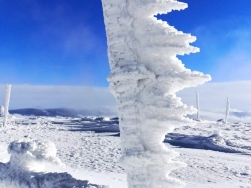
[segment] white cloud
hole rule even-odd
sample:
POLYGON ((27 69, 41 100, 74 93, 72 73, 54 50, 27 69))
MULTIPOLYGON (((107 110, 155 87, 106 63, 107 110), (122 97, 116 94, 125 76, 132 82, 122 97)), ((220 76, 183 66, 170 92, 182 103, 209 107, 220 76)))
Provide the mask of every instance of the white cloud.
POLYGON ((251 122, 251 117, 248 117, 248 114, 250 114, 251 108, 251 81, 237 81, 239 82, 234 82, 212 83, 208 83, 198 87, 194 88, 189 88, 179 92, 178 94, 182 99, 183 102, 189 105, 196 106, 196 102, 195 95, 196 91, 198 91, 200 95, 200 103, 202 114, 206 119, 215 120, 225 117, 225 112, 227 96, 230 98, 231 110, 230 121, 247 121, 251 122), (233 113, 238 112, 240 113, 233 113))
MULTIPOLYGON (((55 108, 64 107, 78 109, 87 109, 92 110, 99 109, 108 109, 116 113, 116 104, 115 99, 110 92, 108 88, 100 87, 74 86, 43 86, 21 85, 12 85, 12 88, 10 104, 10 109, 25 108, 55 108)), ((197 90, 200 95, 200 104, 202 112, 201 113, 203 118, 210 120, 215 120, 224 118, 225 114, 226 100, 229 96, 231 106, 230 121, 244 121, 251 122, 251 81, 240 81, 236 82, 214 83, 208 83, 194 88, 190 88, 180 91, 177 95, 182 98, 182 101, 190 106, 196 106, 196 101, 195 94, 197 90)), ((4 85, 0 85, 0 99, 3 105, 4 101, 5 87, 4 85)))
MULTIPOLYGON (((108 88, 99 87, 69 86, 46 86, 24 85, 12 85, 11 98, 10 105, 10 109, 25 108, 53 108, 64 107, 78 109, 87 109, 110 108, 115 108, 116 106, 115 100, 108 88)), ((2 100, 2 106, 4 102, 5 86, 1 84, 0 89, 0 97, 2 100)))

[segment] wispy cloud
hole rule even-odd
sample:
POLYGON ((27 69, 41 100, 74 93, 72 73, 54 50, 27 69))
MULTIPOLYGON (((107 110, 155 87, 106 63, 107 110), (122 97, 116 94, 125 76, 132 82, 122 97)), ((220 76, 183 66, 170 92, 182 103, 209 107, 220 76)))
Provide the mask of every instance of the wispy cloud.
POLYGON ((244 50, 239 49, 235 49, 229 53, 225 56, 218 59, 217 64, 214 68, 214 70, 212 74, 215 75, 212 77, 218 81, 224 81, 229 80, 227 81, 244 80, 251 80, 251 76, 250 72, 251 68, 251 55, 246 51, 251 49, 242 49, 244 50))
POLYGON ((251 57, 250 53, 251 49, 251 24, 248 18, 242 18, 241 21, 236 19, 218 20, 211 23, 206 23, 198 27, 193 31, 198 38, 198 45, 201 49, 200 57, 203 57, 202 62, 206 68, 207 66, 206 72, 212 74, 213 82, 249 80, 251 80, 251 76, 249 73, 251 66, 251 57))
POLYGON ((226 80, 230 81, 237 80, 251 80, 251 76, 250 72, 251 68, 251 53, 250 55, 251 47, 251 34, 250 32, 251 26, 249 27, 244 29, 240 29, 234 30, 228 33, 227 32, 227 37, 232 39, 233 43, 231 49, 224 55, 217 60, 217 64, 215 67, 214 75, 217 80, 226 80))
MULTIPOLYGON (((74 7, 74 3, 70 3, 66 1, 52 3, 49 7, 46 3, 41 3, 37 1, 33 1, 27 0, 22 6, 26 8, 26 12, 27 20, 32 20, 37 26, 37 30, 34 30, 31 39, 36 43, 43 46, 43 43, 48 43, 49 46, 56 49, 61 48, 64 52, 76 54, 77 53, 88 53, 99 50, 101 47, 106 48, 105 44, 100 38, 100 31, 95 30, 94 26, 93 21, 90 17, 90 12, 87 11, 87 8, 84 8, 81 13, 78 12, 79 8, 74 7)), ((85 3, 81 3, 80 5, 85 5, 85 3)), ((94 13, 95 9, 92 10, 94 13)))
POLYGON ((82 52, 90 52, 90 51, 99 49, 100 44, 98 38, 92 31, 88 26, 80 25, 79 26, 72 28, 66 33, 63 41, 63 45, 67 53, 82 52))

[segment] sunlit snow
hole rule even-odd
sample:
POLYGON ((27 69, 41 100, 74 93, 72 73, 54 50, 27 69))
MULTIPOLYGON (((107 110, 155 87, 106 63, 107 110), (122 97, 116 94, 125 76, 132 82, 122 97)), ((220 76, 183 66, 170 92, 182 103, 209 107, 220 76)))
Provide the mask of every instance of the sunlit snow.
MULTIPOLYGON (((21 180, 25 180, 26 183, 42 182, 45 178, 51 183, 42 188, 51 188, 53 184, 62 178, 69 186, 73 183, 91 184, 98 185, 108 185, 112 188, 127 188, 125 171, 119 166, 118 161, 121 155, 118 125, 117 119, 112 119, 96 117, 75 118, 59 117, 48 117, 24 116, 16 115, 9 118, 6 127, 1 127, 0 132, 0 180, 2 187, 8 187, 15 179, 15 184, 13 188, 18 188, 17 182, 21 184, 21 188, 25 188, 21 180), (10 171, 6 171, 11 165, 9 156, 14 153, 14 162, 24 161, 17 167, 11 167, 10 171), (20 167, 33 176, 12 176, 9 172, 20 172, 20 167), (8 154, 8 145, 9 149, 10 154, 8 154)), ((251 127, 251 123, 238 122, 229 124, 225 124, 221 122, 203 120, 192 127, 184 125, 184 126, 167 135, 164 142, 180 152, 180 160, 184 161, 188 164, 187 168, 172 172, 171 176, 180 178, 187 183, 187 188, 207 188, 214 187, 218 188, 227 187, 231 188, 242 187, 249 187, 251 182, 251 169, 250 165, 251 143, 250 133, 251 127)))

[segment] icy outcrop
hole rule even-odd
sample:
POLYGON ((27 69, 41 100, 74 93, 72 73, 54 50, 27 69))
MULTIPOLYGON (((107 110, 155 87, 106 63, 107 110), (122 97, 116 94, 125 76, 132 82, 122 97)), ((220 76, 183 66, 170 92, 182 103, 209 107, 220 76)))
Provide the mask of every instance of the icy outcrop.
POLYGON ((30 141, 15 141, 10 144, 7 151, 11 154, 10 161, 5 164, 0 162, 0 187, 9 188, 67 188, 105 188, 105 186, 100 186, 96 185, 88 184, 88 181, 83 181, 74 179, 70 174, 64 173, 44 173, 45 164, 49 164, 47 163, 64 166, 64 165, 56 155, 56 148, 54 144, 47 141, 32 140, 30 141))
POLYGON ((131 188, 163 188, 184 186, 183 183, 168 176, 172 170, 185 166, 183 163, 173 160, 179 154, 163 144, 165 134, 186 123, 192 123, 190 119, 185 118, 186 115, 196 113, 196 109, 184 105, 175 93, 187 87, 196 86, 210 80, 210 76, 194 71, 185 68, 180 60, 175 56, 198 52, 198 48, 189 45, 189 43, 196 41, 196 37, 178 31, 173 27, 162 21, 156 19, 153 15, 171 12, 173 10, 181 10, 186 8, 187 4, 179 2, 175 0, 102 0, 108 46, 108 53, 111 72, 108 80, 110 83, 110 88, 117 101, 120 124, 121 137, 122 157, 121 162, 126 170, 128 178, 128 186, 131 188))

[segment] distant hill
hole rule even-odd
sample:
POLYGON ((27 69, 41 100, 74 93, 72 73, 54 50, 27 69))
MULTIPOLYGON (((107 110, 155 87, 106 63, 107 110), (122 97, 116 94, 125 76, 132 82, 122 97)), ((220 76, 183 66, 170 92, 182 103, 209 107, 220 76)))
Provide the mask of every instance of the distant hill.
POLYGON ((19 109, 9 110, 9 113, 12 114, 18 114, 26 116, 40 116, 53 117, 57 116, 66 117, 74 117, 93 116, 116 116, 116 114, 108 109, 92 110, 79 110, 67 108, 57 108, 45 109, 27 108, 22 108, 24 109, 19 109))

